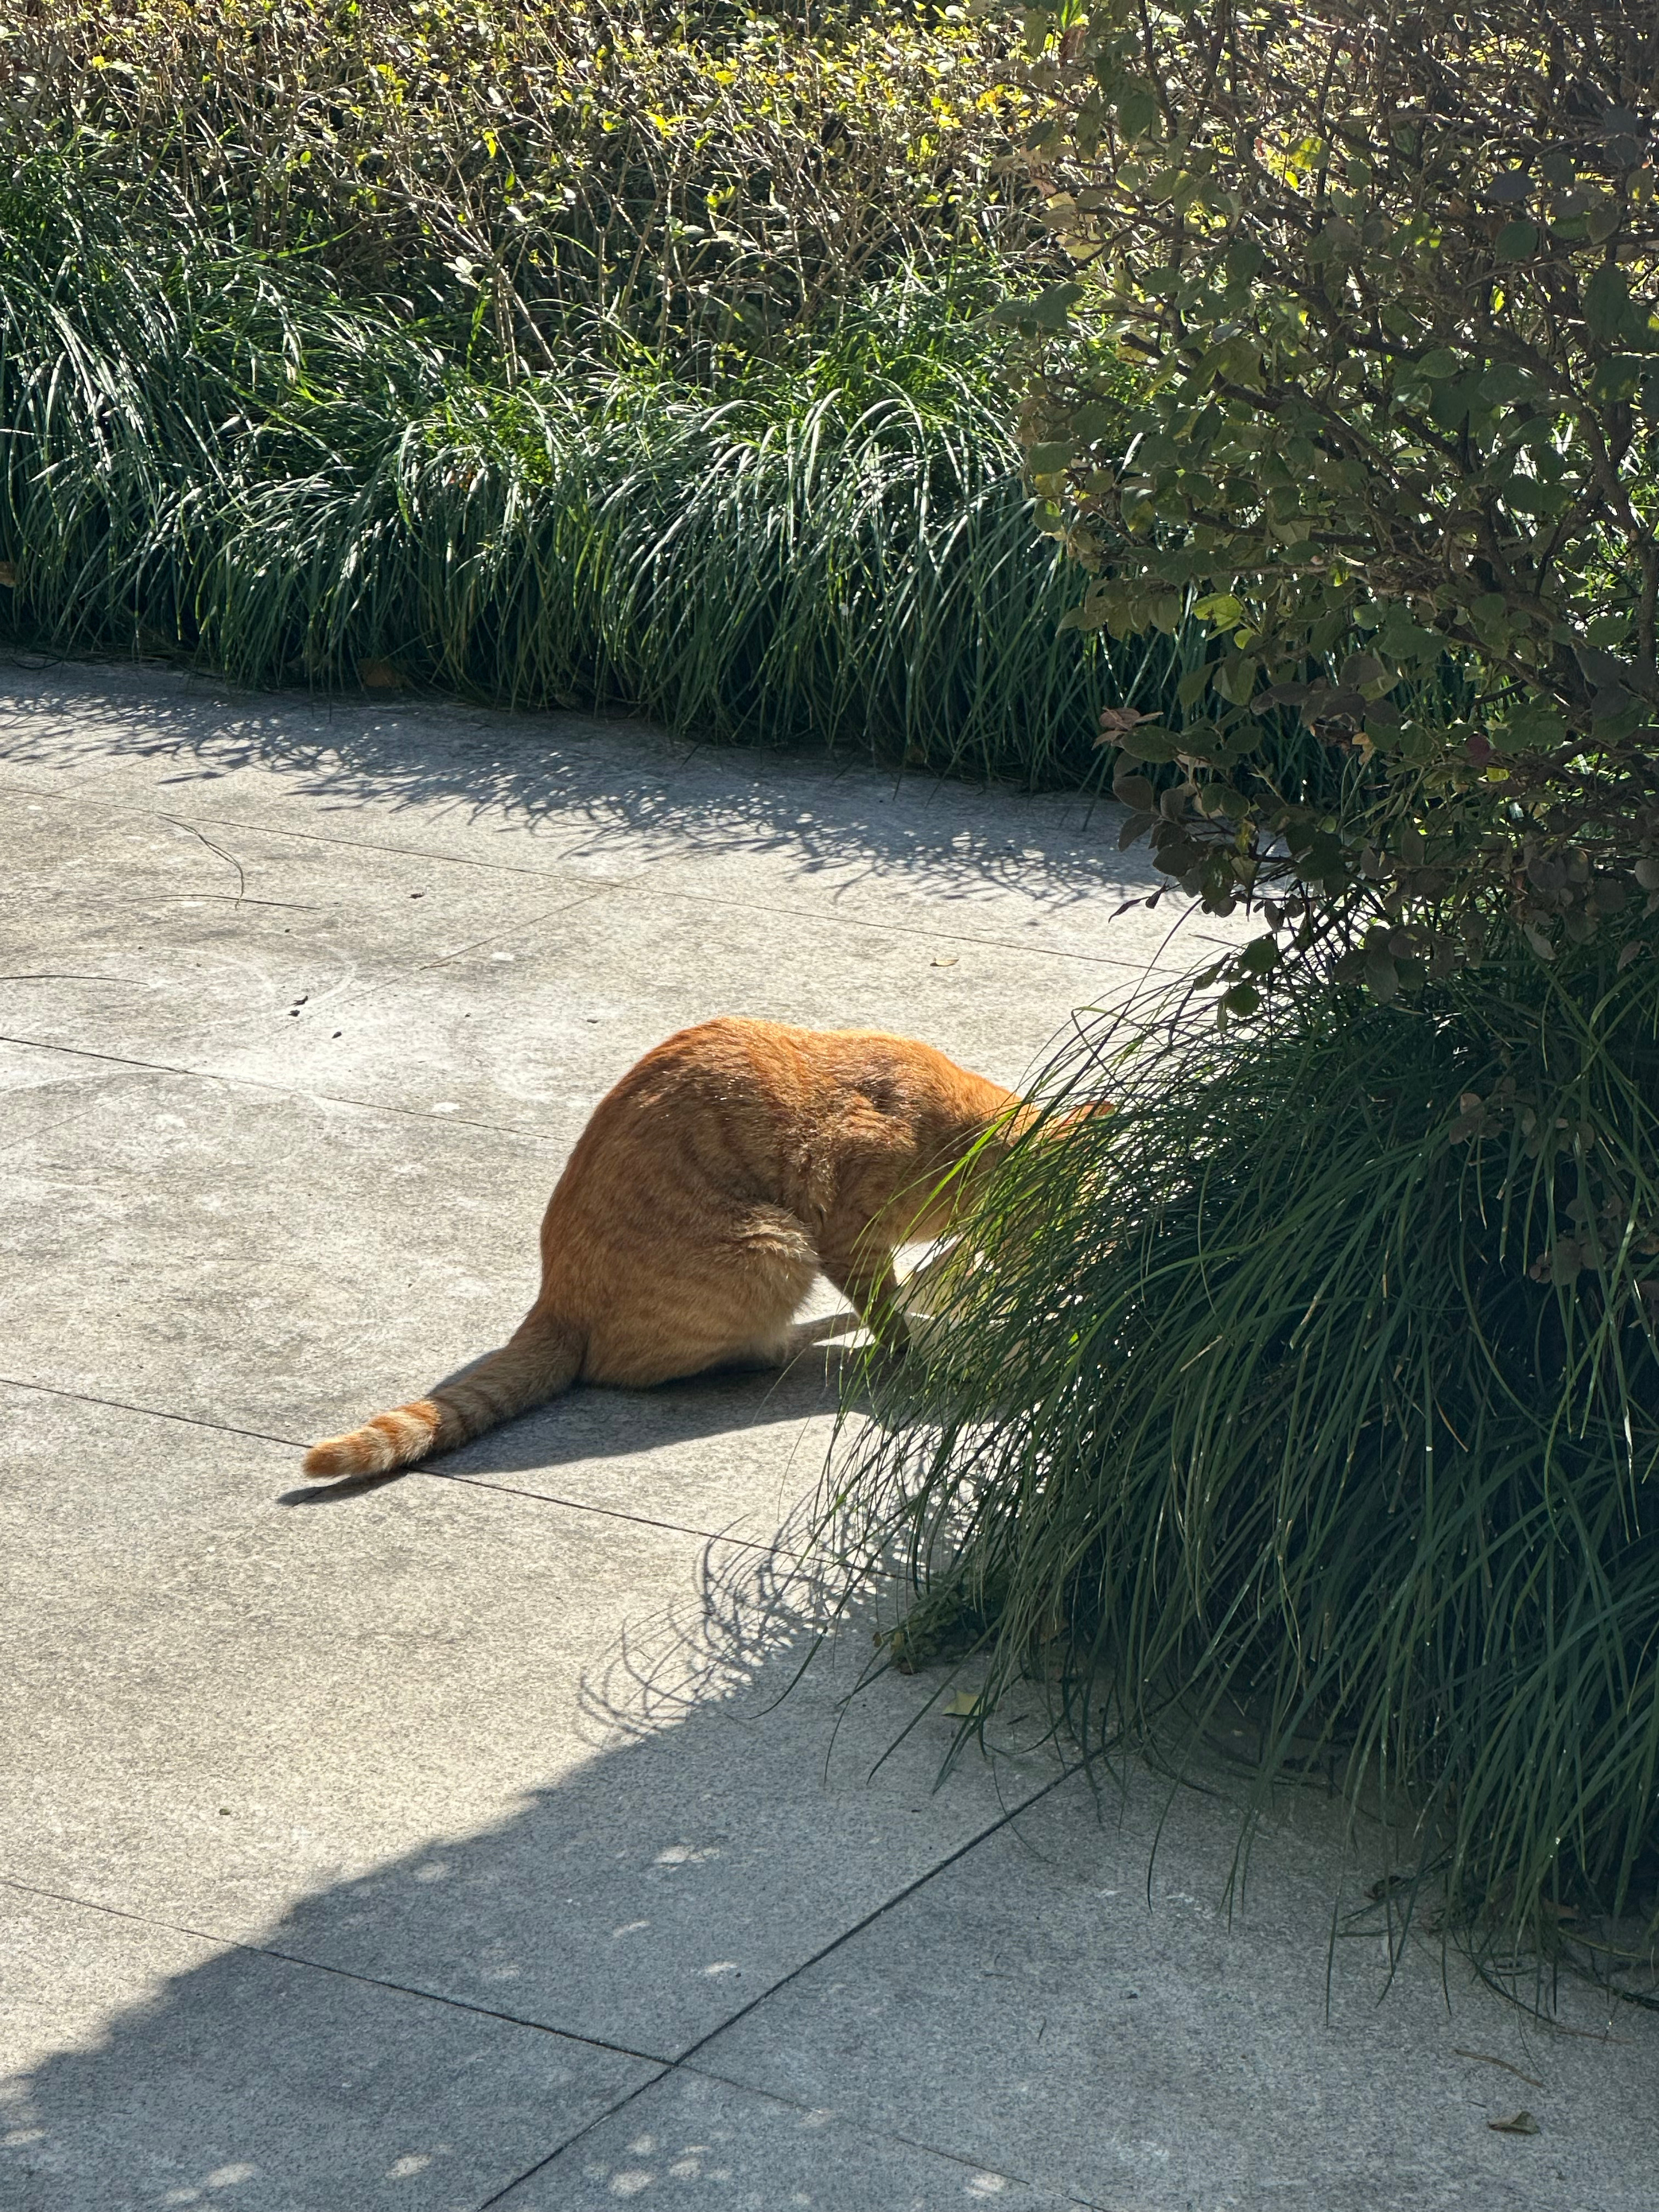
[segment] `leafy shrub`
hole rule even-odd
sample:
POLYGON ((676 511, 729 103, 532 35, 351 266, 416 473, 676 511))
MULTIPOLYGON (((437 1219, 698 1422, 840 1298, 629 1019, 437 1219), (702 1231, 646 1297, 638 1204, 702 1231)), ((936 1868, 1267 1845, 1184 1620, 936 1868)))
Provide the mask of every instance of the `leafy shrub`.
POLYGON ((396 297, 480 335, 512 368, 557 368, 557 333, 574 318, 584 339, 596 321, 682 356, 723 343, 753 351, 907 264, 939 269, 971 250, 1030 253, 1041 246, 1029 185, 1007 173, 1008 127, 1030 109, 1030 95, 1008 80, 1006 35, 948 9, 896 4, 768 15, 732 5, 673 8, 656 0, 360 0, 337 6, 319 0, 22 0, 0 30, 0 116, 15 149, 27 152, 44 137, 127 190, 181 198, 204 222, 265 251, 318 252, 347 295, 396 297))
MULTIPOLYGON (((1286 891, 1269 925, 1381 994, 1481 955, 1496 916, 1514 921, 1541 958, 1607 929, 1644 957, 1620 915, 1659 892, 1656 622, 1659 618, 1659 188, 1652 99, 1659 55, 1652 17, 1617 0, 1504 0, 1472 12, 1435 2, 1396 20, 1352 0, 1318 11, 1173 9, 1112 0, 1057 10, 1037 4, 1030 40, 1053 103, 1026 142, 1078 274, 1031 310, 1052 325, 1073 308, 1146 368, 1154 391, 1144 433, 1127 457, 1063 353, 1031 400, 1025 437, 1048 524, 1094 574, 1081 620, 1125 636, 1167 627, 1190 605, 1213 639, 1207 665, 1182 684, 1176 714, 1122 733, 1125 771, 1177 761, 1186 803, 1143 813, 1162 867, 1214 902, 1286 891), (1364 766, 1335 811, 1299 802, 1258 772, 1263 738, 1290 711, 1364 766)), ((1232 1002, 1248 1011, 1273 963, 1271 942, 1232 1002)))

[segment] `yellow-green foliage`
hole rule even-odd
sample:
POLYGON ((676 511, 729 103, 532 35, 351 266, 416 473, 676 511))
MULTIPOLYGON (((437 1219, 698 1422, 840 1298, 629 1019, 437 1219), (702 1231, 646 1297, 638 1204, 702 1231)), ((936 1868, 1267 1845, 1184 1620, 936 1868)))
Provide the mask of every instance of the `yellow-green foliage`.
POLYGON ((1003 165, 1027 102, 1003 33, 946 9, 891 3, 795 22, 728 5, 677 11, 653 1, 402 0, 328 6, 302 0, 143 0, 113 15, 106 0, 34 0, 0 27, 0 113, 15 147, 72 135, 80 155, 127 183, 164 179, 254 245, 319 247, 341 283, 473 318, 511 362, 545 364, 554 330, 574 310, 659 343, 730 339, 753 345, 905 260, 946 258, 975 244, 1030 249, 1037 235, 1026 189, 1003 165))

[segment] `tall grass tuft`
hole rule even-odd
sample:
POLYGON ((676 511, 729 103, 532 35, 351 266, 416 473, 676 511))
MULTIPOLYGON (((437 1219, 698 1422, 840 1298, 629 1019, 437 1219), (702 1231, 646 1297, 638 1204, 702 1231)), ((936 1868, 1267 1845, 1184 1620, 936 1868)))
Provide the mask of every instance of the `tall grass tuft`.
POLYGON ((1101 1031, 1054 1071, 1056 1105, 1109 1094, 1116 1111, 1049 1127, 1016 1152, 981 1224, 990 1265, 957 1272, 943 1326, 883 1390, 880 1414, 831 1510, 838 1541, 862 1557, 872 1541, 903 1547, 915 1586, 901 1650, 977 1647, 989 1655, 988 1710, 1019 1674, 1045 1675, 1066 1719, 1097 1752, 1127 1736, 1187 1759, 1247 1722, 1261 1747, 1255 1803, 1286 1773, 1334 1775, 1353 1804, 1384 1813, 1405 1870, 1444 1869, 1455 1914, 1480 1947, 1549 1938, 1570 1907, 1655 1917, 1659 1829, 1659 966, 1651 949, 1623 971, 1593 943, 1549 969, 1522 952, 1387 1006, 1309 983, 1255 1032, 1101 1031))
POLYGON ((1018 472, 1003 345, 981 323, 994 279, 984 263, 896 273, 728 384, 688 384, 642 346, 570 355, 561 374, 500 380, 391 307, 347 302, 307 260, 238 249, 179 202, 121 203, 43 155, 0 195, 0 556, 13 565, 9 629, 64 649, 184 653, 253 684, 404 680, 517 705, 620 703, 718 738, 810 743, 1029 782, 1085 782, 1096 773, 1098 708, 1128 696, 1153 706, 1176 659, 1170 641, 1118 646, 1056 629, 1076 584, 1033 536, 1018 472))

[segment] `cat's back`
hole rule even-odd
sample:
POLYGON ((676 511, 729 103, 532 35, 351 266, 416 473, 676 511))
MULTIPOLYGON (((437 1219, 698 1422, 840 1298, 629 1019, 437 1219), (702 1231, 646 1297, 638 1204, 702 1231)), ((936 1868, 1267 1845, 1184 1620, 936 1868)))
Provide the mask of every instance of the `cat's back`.
POLYGON ((1011 1094, 962 1068, 927 1043, 872 1030, 819 1030, 733 1015, 681 1030, 645 1054, 603 1098, 570 1160, 568 1180, 643 1164, 773 1186, 806 1157, 830 1149, 864 1118, 919 1124, 994 1113, 1011 1094))
POLYGON ((832 1112, 857 1098, 899 1111, 939 1102, 960 1090, 1000 1098, 1008 1093, 958 1066, 931 1044, 884 1032, 862 1030, 813 1030, 751 1018, 728 1015, 678 1031, 645 1055, 616 1085, 595 1114, 596 1123, 612 1109, 628 1112, 699 1104, 726 1115, 775 1117, 832 1112))

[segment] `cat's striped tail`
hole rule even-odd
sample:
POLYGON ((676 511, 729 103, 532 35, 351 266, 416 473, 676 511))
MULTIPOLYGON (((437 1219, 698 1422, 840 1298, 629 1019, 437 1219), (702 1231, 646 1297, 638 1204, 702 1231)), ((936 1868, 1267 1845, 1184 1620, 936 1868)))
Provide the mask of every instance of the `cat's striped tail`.
POLYGON ((307 1454, 301 1471, 313 1480, 364 1476, 412 1465, 437 1452, 448 1450, 568 1389, 580 1372, 586 1348, 585 1334, 572 1324, 532 1311, 509 1341, 453 1380, 439 1386, 427 1397, 383 1413, 347 1434, 317 1443, 307 1454))

